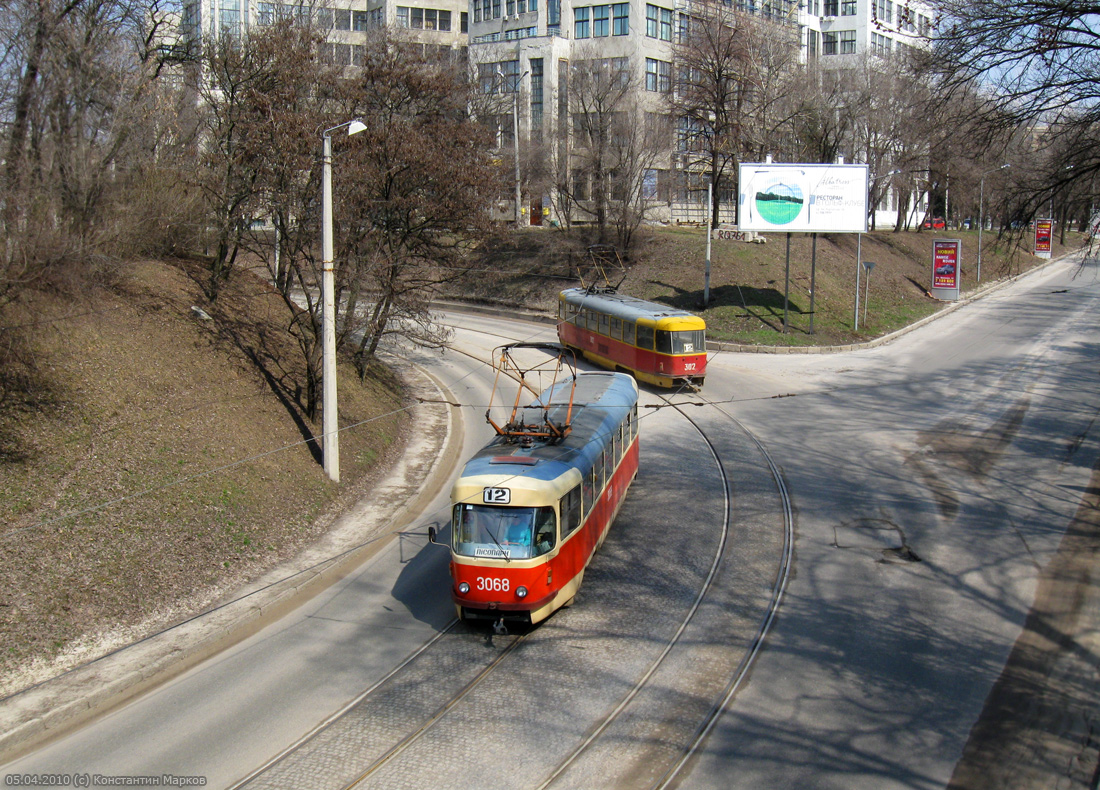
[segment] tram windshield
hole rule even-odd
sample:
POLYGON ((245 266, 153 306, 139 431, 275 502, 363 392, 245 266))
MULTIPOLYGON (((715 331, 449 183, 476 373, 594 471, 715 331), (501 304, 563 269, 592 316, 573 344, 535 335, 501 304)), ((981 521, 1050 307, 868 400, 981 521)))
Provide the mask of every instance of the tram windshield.
POLYGON ((454 553, 464 556, 506 559, 524 559, 539 556, 552 550, 556 541, 556 522, 554 509, 550 507, 501 507, 471 504, 459 504, 454 507, 452 530, 454 553))
POLYGON ((657 330, 656 335, 656 350, 661 353, 679 354, 705 353, 705 335, 704 330, 697 330, 675 331, 657 330))

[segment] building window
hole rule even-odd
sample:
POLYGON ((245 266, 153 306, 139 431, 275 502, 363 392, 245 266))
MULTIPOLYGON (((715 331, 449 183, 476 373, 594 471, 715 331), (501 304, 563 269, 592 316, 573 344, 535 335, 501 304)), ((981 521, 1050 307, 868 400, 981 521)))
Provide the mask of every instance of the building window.
POLYGON ((239 32, 238 28, 240 23, 240 4, 239 0, 221 0, 219 11, 219 25, 221 32, 229 34, 234 34, 239 32))
POLYGON ((613 35, 618 36, 624 36, 629 34, 629 3, 619 3, 611 6, 613 19, 612 30, 613 35))
POLYGON ((839 0, 824 0, 824 16, 837 16, 839 11, 839 0))
POLYGON ((811 29, 807 29, 807 53, 810 58, 816 58, 818 54, 818 45, 819 33, 811 29))
POLYGON ((460 19, 460 32, 464 34, 468 33, 469 25, 469 16, 468 12, 461 12, 460 19))
POLYGON ((396 6, 396 26, 404 28, 410 28, 410 17, 409 13, 410 9, 408 7, 396 6))
POLYGON ((354 11, 353 14, 353 29, 356 31, 367 31, 369 28, 367 12, 354 11))
POLYGON ((586 39, 590 37, 589 30, 589 7, 574 8, 574 18, 575 22, 574 39, 586 39))
POLYGON ((838 54, 838 40, 837 33, 831 32, 822 32, 822 41, 823 55, 828 56, 838 54))
POLYGON ((847 15, 855 15, 857 12, 857 4, 856 0, 841 0, 840 7, 840 15, 844 16, 847 15))
POLYGON ((275 19, 275 3, 258 3, 258 23, 261 25, 270 25, 274 23, 275 19))
POLYGON ((501 0, 492 0, 492 8, 493 18, 500 18, 501 14, 501 0))
POLYGON ((593 22, 593 37, 607 37, 610 33, 610 7, 607 5, 592 6, 593 22))
POLYGON ((646 58, 646 91, 666 93, 670 92, 671 86, 671 63, 650 58, 646 58))
POLYGON ((673 12, 672 10, 646 4, 646 36, 666 41, 672 41, 673 12))
POLYGON ((350 10, 342 9, 337 9, 335 12, 335 28, 338 30, 347 31, 351 29, 351 14, 350 10))
POLYGON ((531 58, 529 62, 531 95, 531 126, 532 138, 537 141, 541 139, 543 119, 543 101, 544 81, 543 58, 531 58))
POLYGON ((502 77, 500 88, 500 93, 517 93, 519 89, 520 74, 518 60, 504 61, 497 64, 497 69, 502 77))
POLYGON ((854 54, 856 51, 856 30, 850 30, 848 31, 840 31, 840 54, 854 54))

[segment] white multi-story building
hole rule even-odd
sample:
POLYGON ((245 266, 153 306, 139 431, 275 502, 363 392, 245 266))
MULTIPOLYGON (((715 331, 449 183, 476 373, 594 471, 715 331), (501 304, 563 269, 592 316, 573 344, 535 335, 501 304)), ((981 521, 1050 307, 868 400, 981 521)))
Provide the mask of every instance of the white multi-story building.
MULTIPOLYGON (((673 46, 698 0, 628 0, 624 3, 596 0, 470 0, 469 59, 483 94, 517 92, 519 149, 559 138, 569 130, 569 75, 572 62, 601 60, 614 70, 629 73, 643 100, 660 113, 662 94, 667 94, 673 86, 673 46)), ((920 0, 905 3, 892 0, 802 0, 801 6, 768 0, 737 0, 736 8, 786 26, 797 25, 803 62, 814 62, 822 68, 842 68, 858 64, 867 53, 888 55, 921 45, 932 30, 932 11, 920 0)), ((664 167, 656 167, 651 177, 657 201, 667 205, 656 214, 665 219, 702 219, 706 197, 703 175, 677 168, 672 150, 664 167)), ((502 150, 513 148, 511 100, 498 117, 502 150)), ((536 194, 524 201, 534 223, 547 208, 544 196, 536 194)))
POLYGON ((276 19, 288 17, 307 20, 326 33, 326 48, 322 53, 339 65, 355 65, 362 62, 364 39, 370 29, 384 25, 403 30, 413 40, 425 45, 453 49, 464 49, 466 45, 468 13, 466 0, 429 0, 412 5, 410 0, 321 0, 315 2, 291 4, 253 0, 184 0, 181 28, 184 37, 195 42, 240 33, 250 28, 272 24, 276 19))
POLYGON ((869 52, 884 55, 899 53, 906 47, 921 47, 932 31, 933 16, 930 8, 922 2, 896 2, 892 0, 804 0, 799 15, 801 24, 805 31, 803 42, 804 57, 807 62, 820 59, 821 67, 841 68, 869 52))

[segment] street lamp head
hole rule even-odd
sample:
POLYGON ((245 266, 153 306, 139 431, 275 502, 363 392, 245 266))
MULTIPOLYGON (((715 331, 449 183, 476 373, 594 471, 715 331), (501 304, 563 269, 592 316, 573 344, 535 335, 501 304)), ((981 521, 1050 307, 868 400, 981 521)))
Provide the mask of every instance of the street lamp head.
POLYGON ((343 128, 347 127, 349 136, 354 135, 367 129, 366 125, 359 119, 351 120, 323 130, 323 137, 327 138, 330 137, 331 133, 343 128))

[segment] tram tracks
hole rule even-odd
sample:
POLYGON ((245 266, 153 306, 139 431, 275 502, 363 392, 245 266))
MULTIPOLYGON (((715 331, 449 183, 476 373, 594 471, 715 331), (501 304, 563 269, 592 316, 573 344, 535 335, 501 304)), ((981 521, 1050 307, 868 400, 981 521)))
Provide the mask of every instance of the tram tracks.
MULTIPOLYGON (((502 647, 489 635, 480 653, 470 647, 483 637, 466 632, 455 622, 343 710, 235 787, 259 790, 269 787, 360 787, 390 785, 382 773, 398 770, 397 766, 429 734, 457 712, 473 694, 510 667, 520 673, 524 662, 511 661, 530 636, 547 637, 541 630, 506 638, 502 647), (388 747, 374 742, 364 750, 362 740, 349 747, 338 730, 354 731, 365 721, 388 716, 386 709, 404 688, 422 688, 425 682, 438 682, 440 674, 448 690, 438 689, 433 699, 388 732, 388 747), (444 664, 438 658, 465 654, 465 672, 454 675, 441 670, 433 680, 427 666, 444 664), (331 784, 319 782, 318 768, 310 767, 310 762, 320 766, 344 765, 344 775, 331 784), (295 784, 295 776, 312 777, 306 784, 295 784), (480 664, 471 676, 470 661, 480 664)), ((705 444, 721 482, 723 502, 721 536, 715 546, 706 575, 673 632, 642 672, 635 672, 636 681, 604 715, 589 727, 584 737, 543 771, 541 780, 522 784, 542 788, 571 786, 570 772, 599 746, 613 726, 649 688, 668 658, 677 651, 713 586, 727 554, 732 509, 733 485, 720 451, 701 424, 686 413, 686 403, 674 403, 670 397, 661 397, 665 407, 674 408, 691 426, 705 444)), ((701 403, 718 411, 755 444, 767 463, 782 504, 784 531, 782 556, 768 604, 755 635, 721 694, 712 697, 706 714, 696 721, 688 737, 681 737, 675 758, 663 761, 657 781, 648 785, 663 788, 672 785, 700 748, 744 680, 763 643, 780 603, 790 567, 792 527, 791 509, 782 477, 763 447, 730 413, 704 399, 701 403)))

